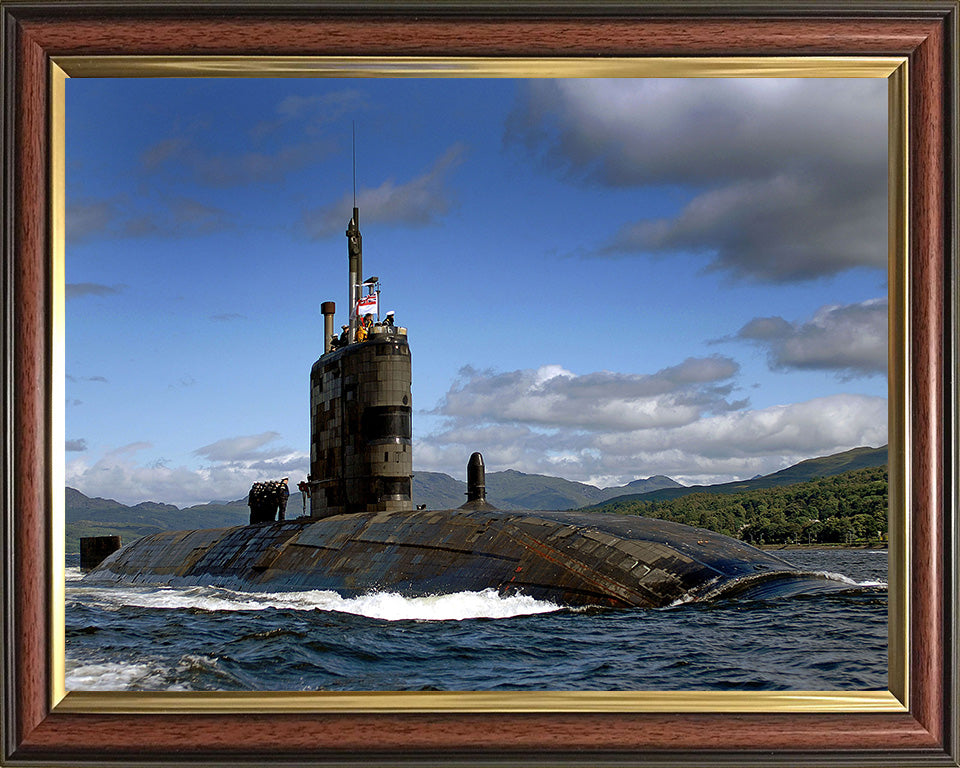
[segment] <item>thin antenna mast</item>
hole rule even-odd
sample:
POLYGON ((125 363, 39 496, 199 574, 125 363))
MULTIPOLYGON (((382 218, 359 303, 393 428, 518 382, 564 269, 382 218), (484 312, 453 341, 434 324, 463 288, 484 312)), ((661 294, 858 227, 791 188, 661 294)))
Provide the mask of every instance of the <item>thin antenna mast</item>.
POLYGON ((357 306, 361 295, 362 267, 362 239, 359 228, 359 213, 356 202, 356 159, 355 120, 353 124, 353 214, 347 229, 346 234, 348 241, 349 269, 349 319, 348 342, 353 343, 356 339, 356 334, 358 321, 357 306))

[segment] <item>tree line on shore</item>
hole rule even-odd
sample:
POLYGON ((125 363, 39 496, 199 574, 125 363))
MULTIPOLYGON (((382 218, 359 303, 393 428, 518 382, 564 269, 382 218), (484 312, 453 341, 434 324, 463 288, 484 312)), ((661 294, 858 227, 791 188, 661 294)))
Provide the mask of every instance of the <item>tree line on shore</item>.
POLYGON ((664 500, 614 502, 601 508, 608 512, 640 515, 673 521, 707 529, 755 544, 797 544, 884 542, 887 536, 888 474, 885 466, 861 469, 795 484, 728 494, 702 492, 664 500))

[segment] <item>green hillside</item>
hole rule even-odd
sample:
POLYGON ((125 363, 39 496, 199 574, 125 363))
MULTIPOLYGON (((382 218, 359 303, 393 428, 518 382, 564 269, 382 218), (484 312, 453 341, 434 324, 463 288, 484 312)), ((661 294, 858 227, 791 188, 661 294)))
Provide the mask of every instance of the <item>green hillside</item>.
POLYGON ((886 467, 869 467, 804 482, 768 487, 759 487, 739 492, 707 492, 691 493, 674 499, 618 500, 602 506, 601 510, 614 513, 639 515, 678 522, 718 532, 756 544, 815 543, 840 543, 858 541, 884 541, 887 533, 888 483, 886 467))
POLYGON ((65 553, 70 554, 78 553, 80 549, 79 539, 89 537, 120 535, 123 545, 143 536, 159 532, 166 529, 156 526, 120 522, 108 523, 102 523, 86 520, 80 520, 66 524, 65 539, 65 553))
POLYGON ((412 485, 412 500, 415 505, 425 505, 429 509, 450 509, 460 507, 466 500, 466 484, 451 477, 445 473, 416 471, 413 476, 412 485))
MULTIPOLYGON (((703 496, 730 495, 783 486, 869 467, 886 465, 888 449, 884 448, 860 448, 826 457, 811 459, 767 476, 747 481, 711 486, 682 487, 669 477, 659 476, 635 480, 625 486, 601 489, 594 486, 549 476, 528 474, 512 470, 486 474, 487 499, 496 507, 506 510, 568 509, 579 508, 637 514, 632 504, 676 500, 690 495, 703 496)), ((131 507, 109 499, 91 498, 71 488, 66 488, 66 537, 68 553, 78 552, 80 537, 119 534, 124 542, 158 531, 229 527, 246 524, 250 517, 245 499, 226 502, 215 502, 181 509, 168 504, 147 501, 131 507)), ((413 504, 426 504, 428 509, 449 509, 458 507, 465 502, 466 484, 443 473, 416 472, 413 479, 413 504)), ((288 500, 287 516, 292 519, 303 513, 301 494, 293 492, 288 500)), ((731 522, 715 521, 705 527, 724 524, 728 529, 737 528, 731 522)), ((731 520, 739 520, 735 509, 731 520)), ((736 525, 747 525, 745 518, 736 525)))
POLYGON ((556 509, 595 503, 601 497, 601 491, 593 486, 549 476, 528 474, 513 470, 489 473, 486 477, 486 493, 488 501, 496 507, 504 509, 556 509))
POLYGON ((625 486, 600 489, 595 486, 544 475, 520 473, 514 469, 486 474, 487 496, 491 503, 503 509, 521 509, 540 510, 577 508, 601 502, 637 490, 644 492, 662 488, 681 488, 680 484, 668 477, 660 475, 644 479, 637 479, 625 486))
POLYGON ((698 493, 719 494, 734 494, 752 490, 782 486, 822 477, 827 477, 854 470, 870 467, 886 466, 888 450, 886 445, 879 448, 862 447, 824 457, 812 458, 774 473, 749 480, 706 486, 690 486, 667 488, 645 493, 623 495, 600 504, 596 504, 589 509, 608 510, 611 503, 623 503, 635 501, 667 500, 698 493))

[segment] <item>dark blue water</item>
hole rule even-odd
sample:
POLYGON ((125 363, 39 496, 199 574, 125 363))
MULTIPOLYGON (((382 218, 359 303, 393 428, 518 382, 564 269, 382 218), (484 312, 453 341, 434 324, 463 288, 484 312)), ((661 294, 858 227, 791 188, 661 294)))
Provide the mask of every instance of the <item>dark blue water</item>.
POLYGON ((842 574, 849 585, 843 591, 771 600, 729 600, 659 609, 569 610, 521 597, 501 598, 492 592, 409 599, 390 594, 344 599, 330 592, 260 594, 199 587, 174 589, 84 586, 75 567, 68 567, 66 615, 67 690, 858 690, 887 688, 887 552, 850 550, 806 550, 780 553, 802 569, 842 574))

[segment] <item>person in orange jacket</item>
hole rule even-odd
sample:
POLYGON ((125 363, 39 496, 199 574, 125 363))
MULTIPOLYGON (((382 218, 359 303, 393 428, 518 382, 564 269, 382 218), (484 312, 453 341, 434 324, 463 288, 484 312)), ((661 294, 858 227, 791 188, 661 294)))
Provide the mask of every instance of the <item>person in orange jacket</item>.
POLYGON ((373 325, 372 314, 366 314, 359 324, 356 336, 356 341, 361 342, 366 341, 373 325))

